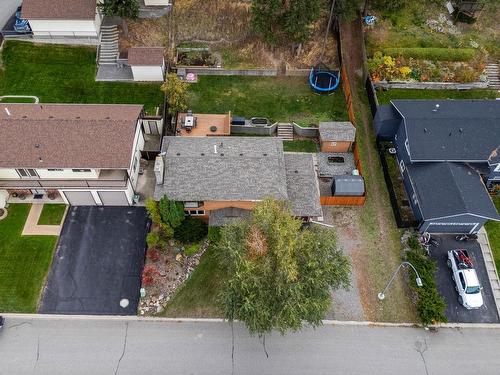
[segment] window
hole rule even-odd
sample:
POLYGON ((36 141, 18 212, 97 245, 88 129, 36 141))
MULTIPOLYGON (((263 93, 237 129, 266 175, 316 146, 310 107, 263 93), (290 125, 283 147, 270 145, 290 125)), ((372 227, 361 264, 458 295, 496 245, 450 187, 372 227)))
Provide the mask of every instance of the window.
POLYGON ((63 171, 63 169, 55 168, 51 169, 47 169, 47 170, 52 172, 57 171, 63 171))
POLYGON ((460 271, 459 275, 460 283, 462 287, 463 290, 465 290, 466 286, 465 280, 463 275, 460 271))
POLYGON ((336 141, 332 141, 331 144, 333 146, 337 146, 337 142, 336 141))
POLYGON ((187 215, 194 216, 201 216, 205 215, 205 211, 203 210, 188 210, 186 211, 187 215))
POLYGON ((21 178, 33 178, 38 177, 38 176, 35 169, 16 169, 17 173, 19 174, 21 178))
POLYGON ((91 169, 72 169, 72 172, 91 172, 91 169))
POLYGON ((405 171, 405 165, 403 160, 402 159, 399 163, 400 169, 402 173, 405 171))
POLYGON ((494 172, 500 172, 500 164, 497 164, 494 170, 494 172))
POLYGON ((187 208, 198 208, 200 206, 199 202, 195 201, 196 202, 190 201, 186 201, 188 202, 184 202, 184 207, 187 208))

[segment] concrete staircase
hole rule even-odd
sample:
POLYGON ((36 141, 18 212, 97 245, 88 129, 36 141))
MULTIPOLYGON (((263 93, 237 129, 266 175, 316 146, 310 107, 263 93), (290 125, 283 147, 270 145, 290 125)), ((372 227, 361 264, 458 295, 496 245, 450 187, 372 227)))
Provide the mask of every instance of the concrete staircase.
POLYGON ((499 64, 495 63, 488 63, 486 66, 486 70, 488 82, 488 86, 491 88, 496 89, 500 89, 500 68, 499 64))
POLYGON ((116 64, 119 53, 118 38, 118 30, 116 25, 102 25, 100 35, 100 43, 99 50, 98 65, 106 65, 116 64))
POLYGON ((483 227, 478 233, 478 242, 480 245, 484 260, 487 271, 489 281, 491 286, 496 307, 500 316, 500 280, 496 268, 490 245, 488 239, 486 230, 483 227))
POLYGON ((293 125, 289 123, 278 123, 277 130, 277 135, 278 137, 283 139, 284 140, 293 140, 294 136, 293 125))

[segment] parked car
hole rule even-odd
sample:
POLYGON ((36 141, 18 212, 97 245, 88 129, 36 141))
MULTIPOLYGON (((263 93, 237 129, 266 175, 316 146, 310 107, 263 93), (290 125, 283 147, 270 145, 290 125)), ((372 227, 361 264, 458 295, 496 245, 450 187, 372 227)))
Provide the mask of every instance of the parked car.
POLYGON ((459 303, 468 309, 479 309, 483 304, 483 300, 481 291, 482 287, 480 286, 476 271, 474 268, 472 260, 466 250, 462 249, 448 251, 448 256, 447 265, 452 269, 452 278, 455 283, 455 289, 457 290, 459 303))

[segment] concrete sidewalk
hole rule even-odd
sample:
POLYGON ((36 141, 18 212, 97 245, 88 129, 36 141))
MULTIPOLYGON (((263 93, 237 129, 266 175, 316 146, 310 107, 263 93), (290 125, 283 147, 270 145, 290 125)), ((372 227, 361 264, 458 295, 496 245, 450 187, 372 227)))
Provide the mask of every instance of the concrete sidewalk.
POLYGON ((67 209, 59 225, 38 225, 38 223, 44 204, 32 204, 30 211, 26 220, 25 225, 22 232, 22 235, 46 235, 59 236, 61 231, 67 209))
POLYGON ((500 317, 500 280, 497 272, 495 263, 486 230, 485 231, 484 226, 478 233, 478 239, 484 259, 487 271, 490 284, 492 289, 495 302, 497 310, 500 317))

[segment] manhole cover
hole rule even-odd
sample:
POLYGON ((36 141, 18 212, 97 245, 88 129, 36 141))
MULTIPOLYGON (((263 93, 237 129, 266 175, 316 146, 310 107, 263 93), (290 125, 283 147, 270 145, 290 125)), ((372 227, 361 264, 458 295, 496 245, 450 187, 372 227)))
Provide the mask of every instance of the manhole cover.
POLYGON ((121 299, 120 301, 120 305, 123 309, 124 308, 128 307, 129 303, 129 300, 127 299, 121 299))

